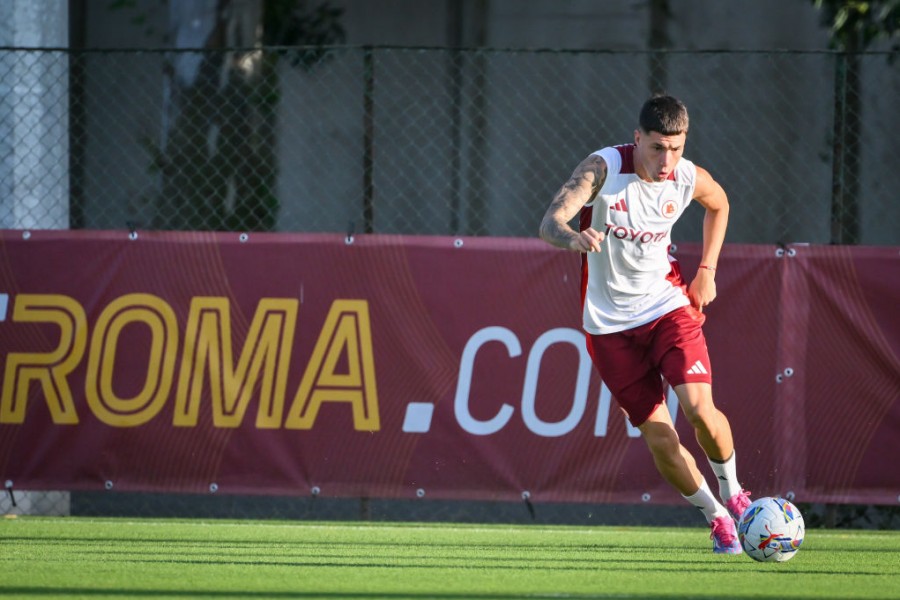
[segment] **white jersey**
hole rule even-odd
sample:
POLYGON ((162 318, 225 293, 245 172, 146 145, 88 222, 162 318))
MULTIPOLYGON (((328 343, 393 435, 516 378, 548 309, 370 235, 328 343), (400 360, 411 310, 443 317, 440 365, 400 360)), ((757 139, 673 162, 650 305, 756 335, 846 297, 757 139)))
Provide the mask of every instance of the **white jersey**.
POLYGON ((607 177, 596 197, 584 207, 581 217, 581 228, 591 227, 605 234, 601 252, 586 253, 583 265, 583 325, 586 332, 593 334, 605 334, 630 329, 650 322, 671 311, 690 303, 673 258, 668 255, 673 225, 693 199, 696 179, 696 166, 682 157, 668 179, 661 182, 646 182, 636 175, 633 160, 634 144, 605 148, 596 152, 607 164, 607 177))

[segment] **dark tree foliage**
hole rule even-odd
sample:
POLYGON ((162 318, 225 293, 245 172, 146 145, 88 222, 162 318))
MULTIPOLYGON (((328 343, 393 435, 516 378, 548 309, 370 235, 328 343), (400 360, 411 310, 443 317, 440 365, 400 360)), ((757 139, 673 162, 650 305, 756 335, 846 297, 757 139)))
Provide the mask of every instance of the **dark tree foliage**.
POLYGON ((820 10, 823 23, 830 28, 832 48, 845 51, 859 51, 868 48, 871 43, 879 39, 888 39, 893 41, 892 50, 900 50, 900 40, 897 35, 900 30, 900 0, 880 0, 866 1, 844 0, 813 0, 814 5, 820 10))
MULTIPOLYGON (((278 63, 282 58, 294 67, 310 70, 327 61, 330 45, 344 42, 343 9, 333 7, 327 0, 314 5, 306 0, 265 0, 257 4, 218 0, 213 12, 195 0, 160 0, 155 4, 140 4, 132 0, 113 0, 108 7, 123 10, 165 11, 170 31, 161 38, 167 43, 182 38, 172 32, 205 31, 203 38, 193 38, 166 59, 163 75, 166 80, 165 124, 159 140, 145 143, 152 158, 151 169, 160 178, 152 226, 162 229, 267 231, 275 229, 280 205, 276 192, 278 179, 277 142, 277 111, 281 98, 278 63), (198 49, 199 65, 194 71, 185 66, 185 60, 193 58, 192 49, 198 49), (203 27, 195 27, 194 21, 202 21, 203 27)), ((148 35, 154 35, 147 13, 137 12, 131 21, 148 35)))

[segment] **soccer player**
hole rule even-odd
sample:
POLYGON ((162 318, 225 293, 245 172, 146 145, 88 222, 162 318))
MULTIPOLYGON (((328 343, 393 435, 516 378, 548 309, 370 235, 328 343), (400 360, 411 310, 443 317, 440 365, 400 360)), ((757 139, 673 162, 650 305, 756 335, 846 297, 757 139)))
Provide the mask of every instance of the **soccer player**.
POLYGON ((554 246, 582 253, 582 291, 583 321, 589 353, 602 379, 642 435, 662 476, 690 502, 702 511, 710 526, 714 553, 741 553, 734 523, 751 501, 737 480, 732 432, 726 416, 714 405, 711 388, 712 370, 702 326, 706 316, 701 311, 716 298, 715 273, 727 226, 729 205, 726 193, 707 171, 683 157, 689 121, 686 105, 669 95, 655 95, 643 105, 633 143, 603 148, 585 158, 554 197, 540 225, 540 237, 554 246), (689 287, 682 279, 678 263, 668 254, 672 227, 693 199, 705 209, 701 263, 689 287), (672 386, 719 483, 719 499, 713 495, 693 456, 681 444, 665 404, 663 377, 672 386), (568 224, 580 213, 579 232, 568 224))

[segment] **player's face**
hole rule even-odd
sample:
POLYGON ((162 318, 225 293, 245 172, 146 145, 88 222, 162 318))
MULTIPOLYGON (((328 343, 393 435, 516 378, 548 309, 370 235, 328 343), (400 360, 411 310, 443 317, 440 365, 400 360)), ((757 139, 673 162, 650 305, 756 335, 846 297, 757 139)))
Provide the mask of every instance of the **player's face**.
POLYGON ((637 175, 646 181, 665 181, 670 175, 683 154, 686 137, 685 133, 674 135, 664 135, 657 132, 644 132, 638 128, 635 132, 636 153, 635 158, 635 167, 637 175))

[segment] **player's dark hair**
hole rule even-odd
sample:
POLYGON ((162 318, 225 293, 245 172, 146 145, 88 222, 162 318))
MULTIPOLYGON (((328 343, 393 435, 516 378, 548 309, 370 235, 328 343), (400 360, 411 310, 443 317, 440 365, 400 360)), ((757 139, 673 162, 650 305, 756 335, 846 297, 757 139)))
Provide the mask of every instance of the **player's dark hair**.
POLYGON ((657 132, 663 135, 676 135, 682 133, 687 133, 689 122, 687 108, 681 101, 671 96, 658 94, 647 100, 640 111, 639 120, 640 128, 646 133, 657 132))

